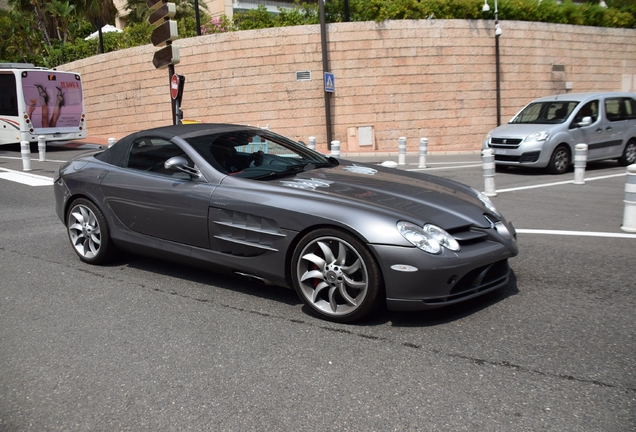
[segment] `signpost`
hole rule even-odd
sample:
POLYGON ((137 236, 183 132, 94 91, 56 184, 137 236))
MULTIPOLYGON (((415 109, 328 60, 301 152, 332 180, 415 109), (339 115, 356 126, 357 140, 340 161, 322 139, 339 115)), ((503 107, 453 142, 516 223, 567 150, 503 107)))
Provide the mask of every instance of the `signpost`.
POLYGON ((153 64, 157 69, 168 68, 170 83, 173 124, 180 124, 182 116, 180 105, 185 77, 179 76, 175 74, 174 65, 180 62, 179 50, 177 46, 173 46, 171 42, 178 38, 177 22, 170 19, 176 15, 176 8, 175 4, 164 0, 147 0, 146 4, 151 11, 148 21, 157 28, 152 31, 151 40, 154 46, 163 48, 155 52, 153 58, 153 64))

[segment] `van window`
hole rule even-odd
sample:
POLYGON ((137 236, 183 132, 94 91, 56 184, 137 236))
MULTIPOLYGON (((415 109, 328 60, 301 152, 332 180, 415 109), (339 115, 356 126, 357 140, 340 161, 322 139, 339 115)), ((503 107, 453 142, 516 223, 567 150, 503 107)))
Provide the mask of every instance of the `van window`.
POLYGON ((631 98, 626 98, 624 99, 625 105, 625 118, 628 119, 636 119, 636 100, 635 100, 631 98))
POLYGON ((570 128, 576 127, 576 125, 582 121, 584 117, 592 117, 592 123, 596 123, 598 116, 599 100, 593 100, 583 105, 574 118, 570 128))
POLYGON ((8 74, 0 74, 0 115, 9 116, 18 116, 17 96, 16 89, 16 83, 14 73, 8 74))
POLYGON ((622 108, 621 110, 622 100, 619 98, 609 98, 605 100, 605 106, 606 116, 607 120, 612 121, 617 121, 622 120, 622 108))
POLYGON ((538 102, 532 103, 522 110, 510 123, 535 124, 554 124, 563 123, 569 117, 571 113, 578 104, 578 102, 570 101, 550 101, 548 102, 538 102))

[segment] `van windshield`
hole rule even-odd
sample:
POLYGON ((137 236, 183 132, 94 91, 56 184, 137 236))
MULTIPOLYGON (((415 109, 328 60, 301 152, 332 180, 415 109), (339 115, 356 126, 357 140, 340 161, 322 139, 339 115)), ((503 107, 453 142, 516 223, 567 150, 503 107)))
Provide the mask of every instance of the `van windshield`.
POLYGON ((509 122, 513 124, 553 124, 564 123, 579 103, 575 101, 549 101, 547 102, 535 102, 528 105, 509 122))

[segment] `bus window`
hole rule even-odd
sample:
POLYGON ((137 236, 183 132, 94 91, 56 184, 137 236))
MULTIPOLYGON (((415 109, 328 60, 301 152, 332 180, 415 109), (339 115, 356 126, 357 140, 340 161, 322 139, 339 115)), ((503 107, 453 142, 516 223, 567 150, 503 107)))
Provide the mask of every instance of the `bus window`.
POLYGON ((18 116, 18 109, 15 77, 13 73, 9 74, 0 74, 0 115, 9 116, 18 116))

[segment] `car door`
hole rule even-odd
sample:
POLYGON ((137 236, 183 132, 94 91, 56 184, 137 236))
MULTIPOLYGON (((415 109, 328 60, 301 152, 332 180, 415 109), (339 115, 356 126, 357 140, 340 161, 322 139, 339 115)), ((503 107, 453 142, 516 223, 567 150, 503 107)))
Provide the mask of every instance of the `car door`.
POLYGON ((132 144, 126 166, 117 170, 110 171, 101 182, 101 187, 108 204, 117 218, 129 229, 140 234, 198 247, 209 248, 208 225, 207 221, 209 201, 215 186, 195 179, 184 173, 169 171, 164 168, 164 162, 174 156, 182 156, 188 158, 185 152, 173 142, 160 138, 139 138, 132 144))
POLYGON ((625 100, 621 97, 609 97, 604 100, 604 109, 605 113, 604 126, 604 140, 601 147, 598 152, 598 158, 604 158, 617 157, 621 155, 623 145, 628 127, 628 123, 625 114, 625 100))
POLYGON ((576 113, 569 127, 573 140, 572 145, 583 143, 588 145, 588 160, 597 159, 603 155, 604 144, 608 139, 608 132, 605 128, 605 122, 603 117, 600 112, 601 110, 600 99, 594 99, 583 104, 576 113), (591 117, 592 123, 588 126, 577 126, 586 117, 591 117))

